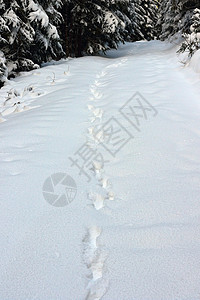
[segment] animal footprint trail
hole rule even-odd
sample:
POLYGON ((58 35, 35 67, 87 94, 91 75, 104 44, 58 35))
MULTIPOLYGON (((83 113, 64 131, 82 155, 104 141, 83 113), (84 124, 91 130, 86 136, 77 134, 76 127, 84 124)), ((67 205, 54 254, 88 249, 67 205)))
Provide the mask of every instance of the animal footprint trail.
POLYGON ((90 89, 90 91, 94 98, 98 99, 102 98, 103 94, 102 96, 102 93, 98 92, 97 87, 96 86, 92 86, 90 89))
POLYGON ((93 168, 95 173, 96 173, 96 175, 101 173, 101 171, 102 171, 104 166, 104 162, 102 161, 94 160, 92 164, 93 164, 93 168))
POLYGON ((96 76, 97 79, 100 79, 106 75, 107 75, 107 72, 105 71, 103 71, 98 74, 96 76))
POLYGON ((96 226, 92 226, 92 227, 88 229, 86 234, 83 240, 84 247, 83 252, 84 263, 86 264, 88 272, 88 276, 87 276, 89 281, 87 285, 87 291, 86 300, 100 300, 106 292, 109 284, 108 279, 104 278, 104 274, 105 262, 107 258, 107 254, 102 250, 102 246, 99 245, 98 240, 102 232, 102 229, 96 226))
MULTIPOLYGON (((104 296, 107 291, 109 286, 109 282, 106 277, 105 266, 105 262, 107 258, 107 254, 103 250, 102 246, 99 245, 99 239, 102 232, 102 229, 96 226, 92 226, 92 227, 88 229, 86 234, 83 240, 83 257, 88 273, 88 283, 86 288, 87 292, 86 300, 100 300, 104 296)), ((90 191, 88 194, 88 198, 92 203, 93 208, 98 211, 102 209, 106 206, 106 201, 109 200, 111 201, 115 199, 109 179, 109 178, 104 175, 104 165, 105 161, 94 160, 92 163, 92 169, 96 177, 97 181, 96 191, 90 191)), ((88 128, 87 142, 90 147, 95 148, 101 143, 103 143, 105 138, 105 134, 102 128, 103 124, 103 120, 104 112, 102 108, 95 106, 91 104, 88 104, 88 109, 91 113, 90 122, 91 124, 95 123, 94 125, 88 128)), ((101 99, 103 95, 99 90, 102 85, 101 81, 105 76, 108 73, 104 70, 97 75, 94 84, 90 88, 91 95, 90 100, 92 101, 101 99)), ((103 82, 103 86, 105 85, 103 82)))
POLYGON ((109 180, 107 177, 104 177, 100 179, 101 184, 104 189, 107 189, 109 186, 110 185, 109 180))
POLYGON ((92 112, 93 116, 91 119, 91 123, 95 122, 97 119, 103 120, 102 119, 104 111, 100 108, 97 108, 91 105, 88 105, 88 109, 92 112))
POLYGON ((105 206, 104 203, 104 202, 106 198, 107 197, 102 194, 98 193, 89 193, 89 198, 92 202, 92 203, 96 210, 99 210, 105 206))
MULTIPOLYGON (((94 208, 98 210, 105 207, 105 200, 114 200, 114 194, 111 189, 108 178, 104 176, 104 164, 98 161, 93 161, 93 170, 100 185, 102 189, 101 193, 96 194, 88 198, 93 201, 94 208)), ((88 104, 88 110, 91 112, 92 116, 90 119, 91 124, 95 123, 94 127, 88 127, 88 142, 91 147, 97 147, 101 143, 105 142, 105 133, 102 129, 104 112, 102 108, 99 108, 91 104, 88 104)), ((96 75, 95 83, 91 85, 90 90, 93 98, 94 97, 101 94, 99 91, 99 86, 101 86, 101 79, 107 75, 107 71, 103 71, 96 75)), ((116 63, 106 67, 106 69, 112 68, 116 66, 116 63)), ((124 59, 122 63, 121 61, 120 64, 127 62, 124 59)))
MULTIPOLYGON (((88 130, 88 143, 92 142, 93 145, 99 145, 99 144, 104 142, 105 138, 105 134, 104 133, 102 129, 101 131, 101 125, 102 127, 101 123, 99 127, 99 125, 94 125, 93 127, 89 127, 88 130)), ((92 121, 94 120, 91 120, 91 123, 93 123, 92 121)))
POLYGON ((102 279, 99 281, 95 281, 90 287, 90 289, 86 297, 86 300, 98 300, 102 299, 102 298, 106 293, 108 289, 109 285, 109 281, 106 279, 102 279))
POLYGON ((101 227, 93 226, 92 227, 88 229, 86 234, 83 240, 84 249, 83 250, 83 257, 84 261, 87 266, 88 269, 90 269, 92 265, 93 264, 94 264, 96 258, 98 247, 98 245, 97 240, 100 235, 102 231, 101 227))

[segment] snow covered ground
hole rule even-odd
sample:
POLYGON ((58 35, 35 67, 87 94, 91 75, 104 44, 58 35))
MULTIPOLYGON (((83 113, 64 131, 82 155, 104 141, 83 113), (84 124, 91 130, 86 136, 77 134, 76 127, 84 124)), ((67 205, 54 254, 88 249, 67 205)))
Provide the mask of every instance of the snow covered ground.
POLYGON ((198 89, 199 80, 198 75, 184 69, 178 62, 173 46, 158 41, 150 42, 139 42, 122 46, 116 51, 110 51, 106 57, 87 57, 62 61, 28 73, 24 73, 0 90, 0 208, 1 245, 0 266, 0 300, 98 300, 145 300, 200 299, 200 154, 200 93, 198 89), (70 195, 68 186, 72 187, 70 195))

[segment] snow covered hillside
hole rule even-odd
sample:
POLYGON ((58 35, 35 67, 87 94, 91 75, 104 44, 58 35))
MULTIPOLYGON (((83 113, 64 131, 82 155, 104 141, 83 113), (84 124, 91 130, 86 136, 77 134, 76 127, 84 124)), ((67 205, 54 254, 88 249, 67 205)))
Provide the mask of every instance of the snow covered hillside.
POLYGON ((0 91, 0 224, 1 228, 0 283, 0 300, 95 300, 99 299, 110 300, 200 300, 200 182, 200 95, 197 85, 198 75, 186 70, 178 63, 174 47, 161 41, 129 43, 107 53, 107 57, 86 57, 61 61, 27 73, 9 82, 0 91))

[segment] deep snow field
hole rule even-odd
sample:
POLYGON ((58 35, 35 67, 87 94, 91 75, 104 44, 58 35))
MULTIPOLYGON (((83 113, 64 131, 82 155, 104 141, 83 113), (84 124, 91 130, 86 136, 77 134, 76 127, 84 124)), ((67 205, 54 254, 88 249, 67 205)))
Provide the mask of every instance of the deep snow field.
POLYGON ((0 248, 0 300, 176 300, 200 300, 200 104, 199 75, 179 63, 175 46, 157 41, 122 45, 117 51, 109 51, 106 57, 87 57, 65 60, 47 65, 43 68, 22 74, 17 78, 8 82, 0 91, 0 248))

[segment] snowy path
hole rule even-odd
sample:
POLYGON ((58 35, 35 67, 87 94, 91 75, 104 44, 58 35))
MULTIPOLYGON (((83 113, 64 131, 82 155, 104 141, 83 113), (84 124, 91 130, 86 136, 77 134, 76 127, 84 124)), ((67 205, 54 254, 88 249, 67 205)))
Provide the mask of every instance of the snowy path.
POLYGON ((0 299, 5 300, 56 300, 102 299, 109 300, 160 300, 185 299, 195 300, 200 298, 200 226, 200 173, 199 169, 200 163, 200 97, 191 82, 178 64, 174 49, 161 42, 139 43, 123 45, 118 51, 109 51, 108 58, 100 57, 89 57, 71 60, 28 73, 12 81, 0 91, 0 119, 5 122, 0 123, 0 207, 1 245, 0 268, 0 299), (58 172, 67 173, 77 182, 77 195, 73 202, 64 207, 57 208, 46 202, 42 194, 43 183, 49 176, 58 172), (92 159, 85 166, 86 174, 79 175, 79 168, 71 162, 77 158, 84 146, 90 152, 92 159), (146 99, 133 97, 134 110, 123 106, 138 91, 146 99), (105 129, 112 129, 109 125, 120 131, 114 136, 105 136, 105 129), (9 89, 11 96, 5 103, 6 93, 9 89), (16 98, 12 88, 19 92, 16 98))

